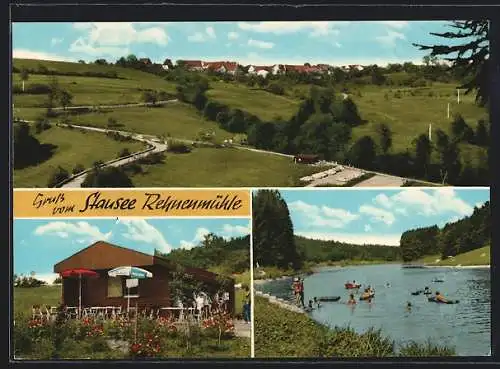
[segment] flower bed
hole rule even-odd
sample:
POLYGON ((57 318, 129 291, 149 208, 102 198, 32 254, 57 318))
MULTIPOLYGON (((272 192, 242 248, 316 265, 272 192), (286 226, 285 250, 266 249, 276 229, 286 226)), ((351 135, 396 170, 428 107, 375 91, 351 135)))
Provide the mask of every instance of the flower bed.
POLYGON ((248 345, 240 339, 234 337, 234 327, 231 317, 225 314, 217 314, 213 318, 207 319, 200 324, 195 321, 180 323, 168 318, 149 319, 141 318, 136 322, 125 317, 105 320, 85 317, 80 319, 67 319, 61 316, 52 321, 22 317, 16 317, 13 336, 15 357, 38 360, 65 359, 155 359, 170 357, 211 357, 248 357, 250 353, 248 345), (221 340, 225 340, 225 344, 221 346, 221 340))

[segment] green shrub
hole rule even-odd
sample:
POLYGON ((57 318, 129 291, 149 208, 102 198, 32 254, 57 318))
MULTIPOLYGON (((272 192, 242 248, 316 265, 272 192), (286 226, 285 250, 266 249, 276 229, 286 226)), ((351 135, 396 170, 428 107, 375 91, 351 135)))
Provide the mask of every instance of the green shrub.
POLYGON ((410 357, 433 357, 454 356, 456 355, 455 350, 451 348, 444 346, 435 345, 429 341, 426 344, 422 345, 415 342, 411 342, 402 346, 399 351, 399 356, 410 357))

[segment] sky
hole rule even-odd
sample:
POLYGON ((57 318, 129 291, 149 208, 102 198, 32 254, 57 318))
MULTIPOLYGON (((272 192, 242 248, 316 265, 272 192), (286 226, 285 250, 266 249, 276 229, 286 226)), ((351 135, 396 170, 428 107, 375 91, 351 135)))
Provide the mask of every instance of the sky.
POLYGON ((295 234, 303 237, 322 240, 333 240, 356 244, 373 244, 393 246, 399 246, 401 234, 407 230, 434 225, 442 227, 447 223, 456 221, 472 214, 474 207, 479 207, 490 199, 489 189, 458 188, 444 187, 436 189, 406 188, 381 190, 377 189, 352 190, 348 189, 322 190, 280 190, 281 195, 287 203, 290 212, 295 234))
POLYGON ((93 61, 101 57, 111 61, 132 53, 139 57, 149 57, 152 61, 161 63, 166 59, 202 59, 206 61, 229 60, 244 64, 270 65, 277 63, 300 64, 307 62, 312 64, 323 63, 334 65, 357 64, 365 65, 372 64, 382 65, 409 61, 420 64, 427 52, 419 51, 412 43, 434 44, 441 39, 429 33, 450 31, 449 22, 437 21, 279 21, 275 22, 161 22, 33 23, 12 23, 12 50, 14 58, 22 58, 69 61, 93 61))
POLYGON ((13 253, 14 274, 28 274, 34 270, 37 278, 51 282, 57 275, 53 274, 53 265, 97 241, 101 240, 149 254, 153 254, 155 249, 168 253, 176 248, 188 249, 198 246, 205 235, 211 232, 226 239, 250 234, 250 219, 213 219, 207 218, 155 219, 120 218, 122 219, 69 219, 53 220, 33 219, 14 219, 13 253))

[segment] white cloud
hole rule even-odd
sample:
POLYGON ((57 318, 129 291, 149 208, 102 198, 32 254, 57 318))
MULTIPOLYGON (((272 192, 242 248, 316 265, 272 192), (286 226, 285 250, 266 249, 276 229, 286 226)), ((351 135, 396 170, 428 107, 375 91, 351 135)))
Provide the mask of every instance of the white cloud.
POLYGON ((210 26, 206 27, 205 32, 196 32, 192 35, 188 36, 188 41, 191 42, 195 42, 199 43, 201 42, 205 42, 211 39, 215 39, 216 37, 215 31, 213 27, 210 26))
POLYGON ((371 225, 367 224, 364 226, 364 231, 366 232, 370 232, 372 229, 371 225))
POLYGON ((391 205, 393 207, 397 206, 406 208, 410 213, 415 212, 421 215, 430 216, 448 213, 454 213, 462 217, 469 215, 473 212, 473 207, 458 197, 458 196, 454 189, 449 187, 443 187, 427 192, 421 189, 415 188, 409 188, 401 191, 390 197, 391 205))
POLYGON ((163 46, 167 45, 170 40, 164 28, 157 26, 150 26, 146 28, 138 27, 138 23, 122 22, 93 22, 91 23, 74 23, 73 26, 76 30, 88 33, 84 37, 80 37, 71 44, 69 51, 71 52, 88 54, 94 56, 106 55, 113 56, 122 56, 128 53, 128 46, 135 43, 151 43, 163 46))
POLYGON ((305 31, 309 31, 311 36, 324 36, 332 34, 338 34, 339 32, 336 28, 349 24, 349 22, 338 22, 316 21, 270 21, 268 22, 259 22, 255 23, 243 22, 238 22, 238 27, 242 30, 263 33, 270 33, 278 35, 288 34, 305 31))
POLYGON ((326 233, 308 232, 295 232, 296 235, 311 239, 326 241, 335 241, 359 245, 376 245, 395 246, 399 246, 401 237, 401 234, 386 234, 382 235, 366 234, 354 234, 332 233, 324 232, 326 233))
POLYGON ((380 24, 385 25, 392 28, 401 29, 405 28, 409 26, 409 22, 407 21, 378 21, 377 24, 380 24))
POLYGON ((95 57, 103 57, 107 56, 116 57, 120 57, 129 54, 130 50, 126 48, 111 46, 97 46, 87 42, 84 38, 79 38, 70 45, 69 51, 75 53, 80 53, 89 55, 95 57))
POLYGON ((224 224, 220 233, 221 236, 227 239, 228 238, 237 237, 247 235, 251 233, 250 225, 246 226, 224 224))
POLYGON ((210 38, 215 39, 216 37, 215 31, 213 27, 210 26, 206 28, 206 33, 210 38))
POLYGON ((250 46, 265 49, 270 49, 274 47, 274 43, 270 42, 262 41, 251 39, 249 39, 247 43, 250 46))
POLYGON ((335 47, 339 48, 343 47, 341 46, 343 45, 338 42, 335 42, 334 45, 335 47))
POLYGON ((369 205, 362 205, 359 209, 360 213, 370 216, 373 222, 382 222, 390 226, 395 222, 395 217, 392 212, 369 205))
POLYGON ((475 203, 475 207, 480 208, 485 204, 485 201, 481 202, 479 202, 475 203))
POLYGON ((12 54, 12 58, 25 59, 45 60, 50 61, 74 61, 74 59, 69 57, 40 51, 29 50, 23 49, 13 49, 12 54))
POLYGON ((235 40, 239 38, 239 34, 236 32, 229 32, 227 35, 228 39, 231 40, 235 40))
POLYGON ((188 41, 193 42, 205 42, 206 40, 206 38, 204 34, 200 32, 196 32, 195 34, 188 36, 188 41))
POLYGON ((97 226, 94 226, 85 221, 79 221, 75 223, 71 223, 62 221, 53 221, 41 226, 37 227, 34 232, 35 235, 42 236, 44 235, 55 236, 66 239, 72 237, 77 237, 85 243, 89 243, 101 240, 106 240, 110 238, 113 232, 102 233, 97 226))
POLYGON ((46 273, 38 274, 36 273, 34 277, 39 280, 43 281, 50 285, 51 284, 59 277, 59 274, 55 273, 46 273))
POLYGON ((211 233, 208 229, 201 227, 195 231, 195 235, 191 241, 182 240, 180 241, 180 245, 182 249, 191 249, 199 244, 205 237, 207 235, 211 233))
POLYGON ((386 35, 374 37, 380 43, 386 46, 391 46, 389 47, 395 46, 397 40, 405 40, 406 38, 404 34, 391 30, 386 30, 386 35))
POLYGON ((353 221, 359 218, 359 215, 351 213, 343 209, 337 209, 324 206, 321 207, 309 204, 299 200, 298 201, 292 202, 288 204, 289 209, 294 212, 297 212, 306 223, 308 227, 321 227, 342 228, 344 227, 353 221))
POLYGON ((51 41, 51 45, 54 46, 63 42, 64 39, 62 38, 52 38, 51 41))
POLYGON ((162 252, 165 253, 169 253, 172 249, 171 245, 167 241, 164 237, 162 233, 156 228, 143 219, 120 219, 120 223, 126 226, 127 231, 121 235, 128 239, 132 240, 151 244, 162 252))

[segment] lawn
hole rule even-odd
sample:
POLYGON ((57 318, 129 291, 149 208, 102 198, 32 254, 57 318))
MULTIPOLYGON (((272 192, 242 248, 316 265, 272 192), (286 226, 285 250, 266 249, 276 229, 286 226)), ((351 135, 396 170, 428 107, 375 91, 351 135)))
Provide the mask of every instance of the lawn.
POLYGON ((67 129, 53 126, 53 127, 35 136, 42 144, 51 144, 57 146, 53 156, 46 161, 38 165, 21 169, 15 170, 13 174, 14 187, 23 187, 27 188, 36 187, 46 187, 51 174, 59 165, 71 173, 76 164, 80 164, 87 168, 91 167, 93 163, 100 160, 105 162, 117 158, 121 150, 127 148, 132 152, 142 151, 145 147, 144 144, 136 141, 124 142, 120 142, 112 139, 101 133, 67 129))
POLYGON ((109 118, 114 118, 118 123, 124 125, 115 129, 159 136, 170 136, 176 138, 188 139, 195 140, 201 131, 214 131, 217 142, 234 136, 234 135, 219 128, 216 123, 208 121, 201 117, 194 107, 181 103, 169 103, 161 107, 136 107, 118 108, 114 110, 101 113, 93 113, 71 116, 70 119, 73 124, 80 125, 90 125, 100 127, 106 127, 109 118))
POLYGON ((33 288, 20 288, 18 287, 14 288, 13 299, 13 315, 19 314, 25 316, 31 316, 31 309, 32 305, 43 305, 56 306, 60 303, 62 295, 62 289, 61 285, 49 285, 33 288))
POLYGON ((279 96, 260 89, 251 88, 234 83, 216 82, 210 82, 211 89, 207 91, 207 97, 225 104, 233 108, 237 108, 255 115, 264 121, 269 121, 279 116, 285 119, 288 119, 297 112, 300 101, 284 96, 279 96))
POLYGON ((490 246, 486 246, 481 248, 477 249, 457 255, 455 257, 442 260, 441 259, 440 255, 435 255, 427 256, 418 260, 418 262, 434 266, 459 266, 457 265, 467 266, 490 265, 491 261, 490 250, 490 246))
POLYGON ((199 148, 187 154, 168 154, 164 163, 145 167, 146 173, 134 175, 132 179, 136 187, 255 187, 268 186, 272 187, 289 186, 297 186, 299 178, 324 169, 319 167, 303 166, 299 164, 294 164, 290 158, 270 154, 258 153, 246 150, 233 148, 199 148))

